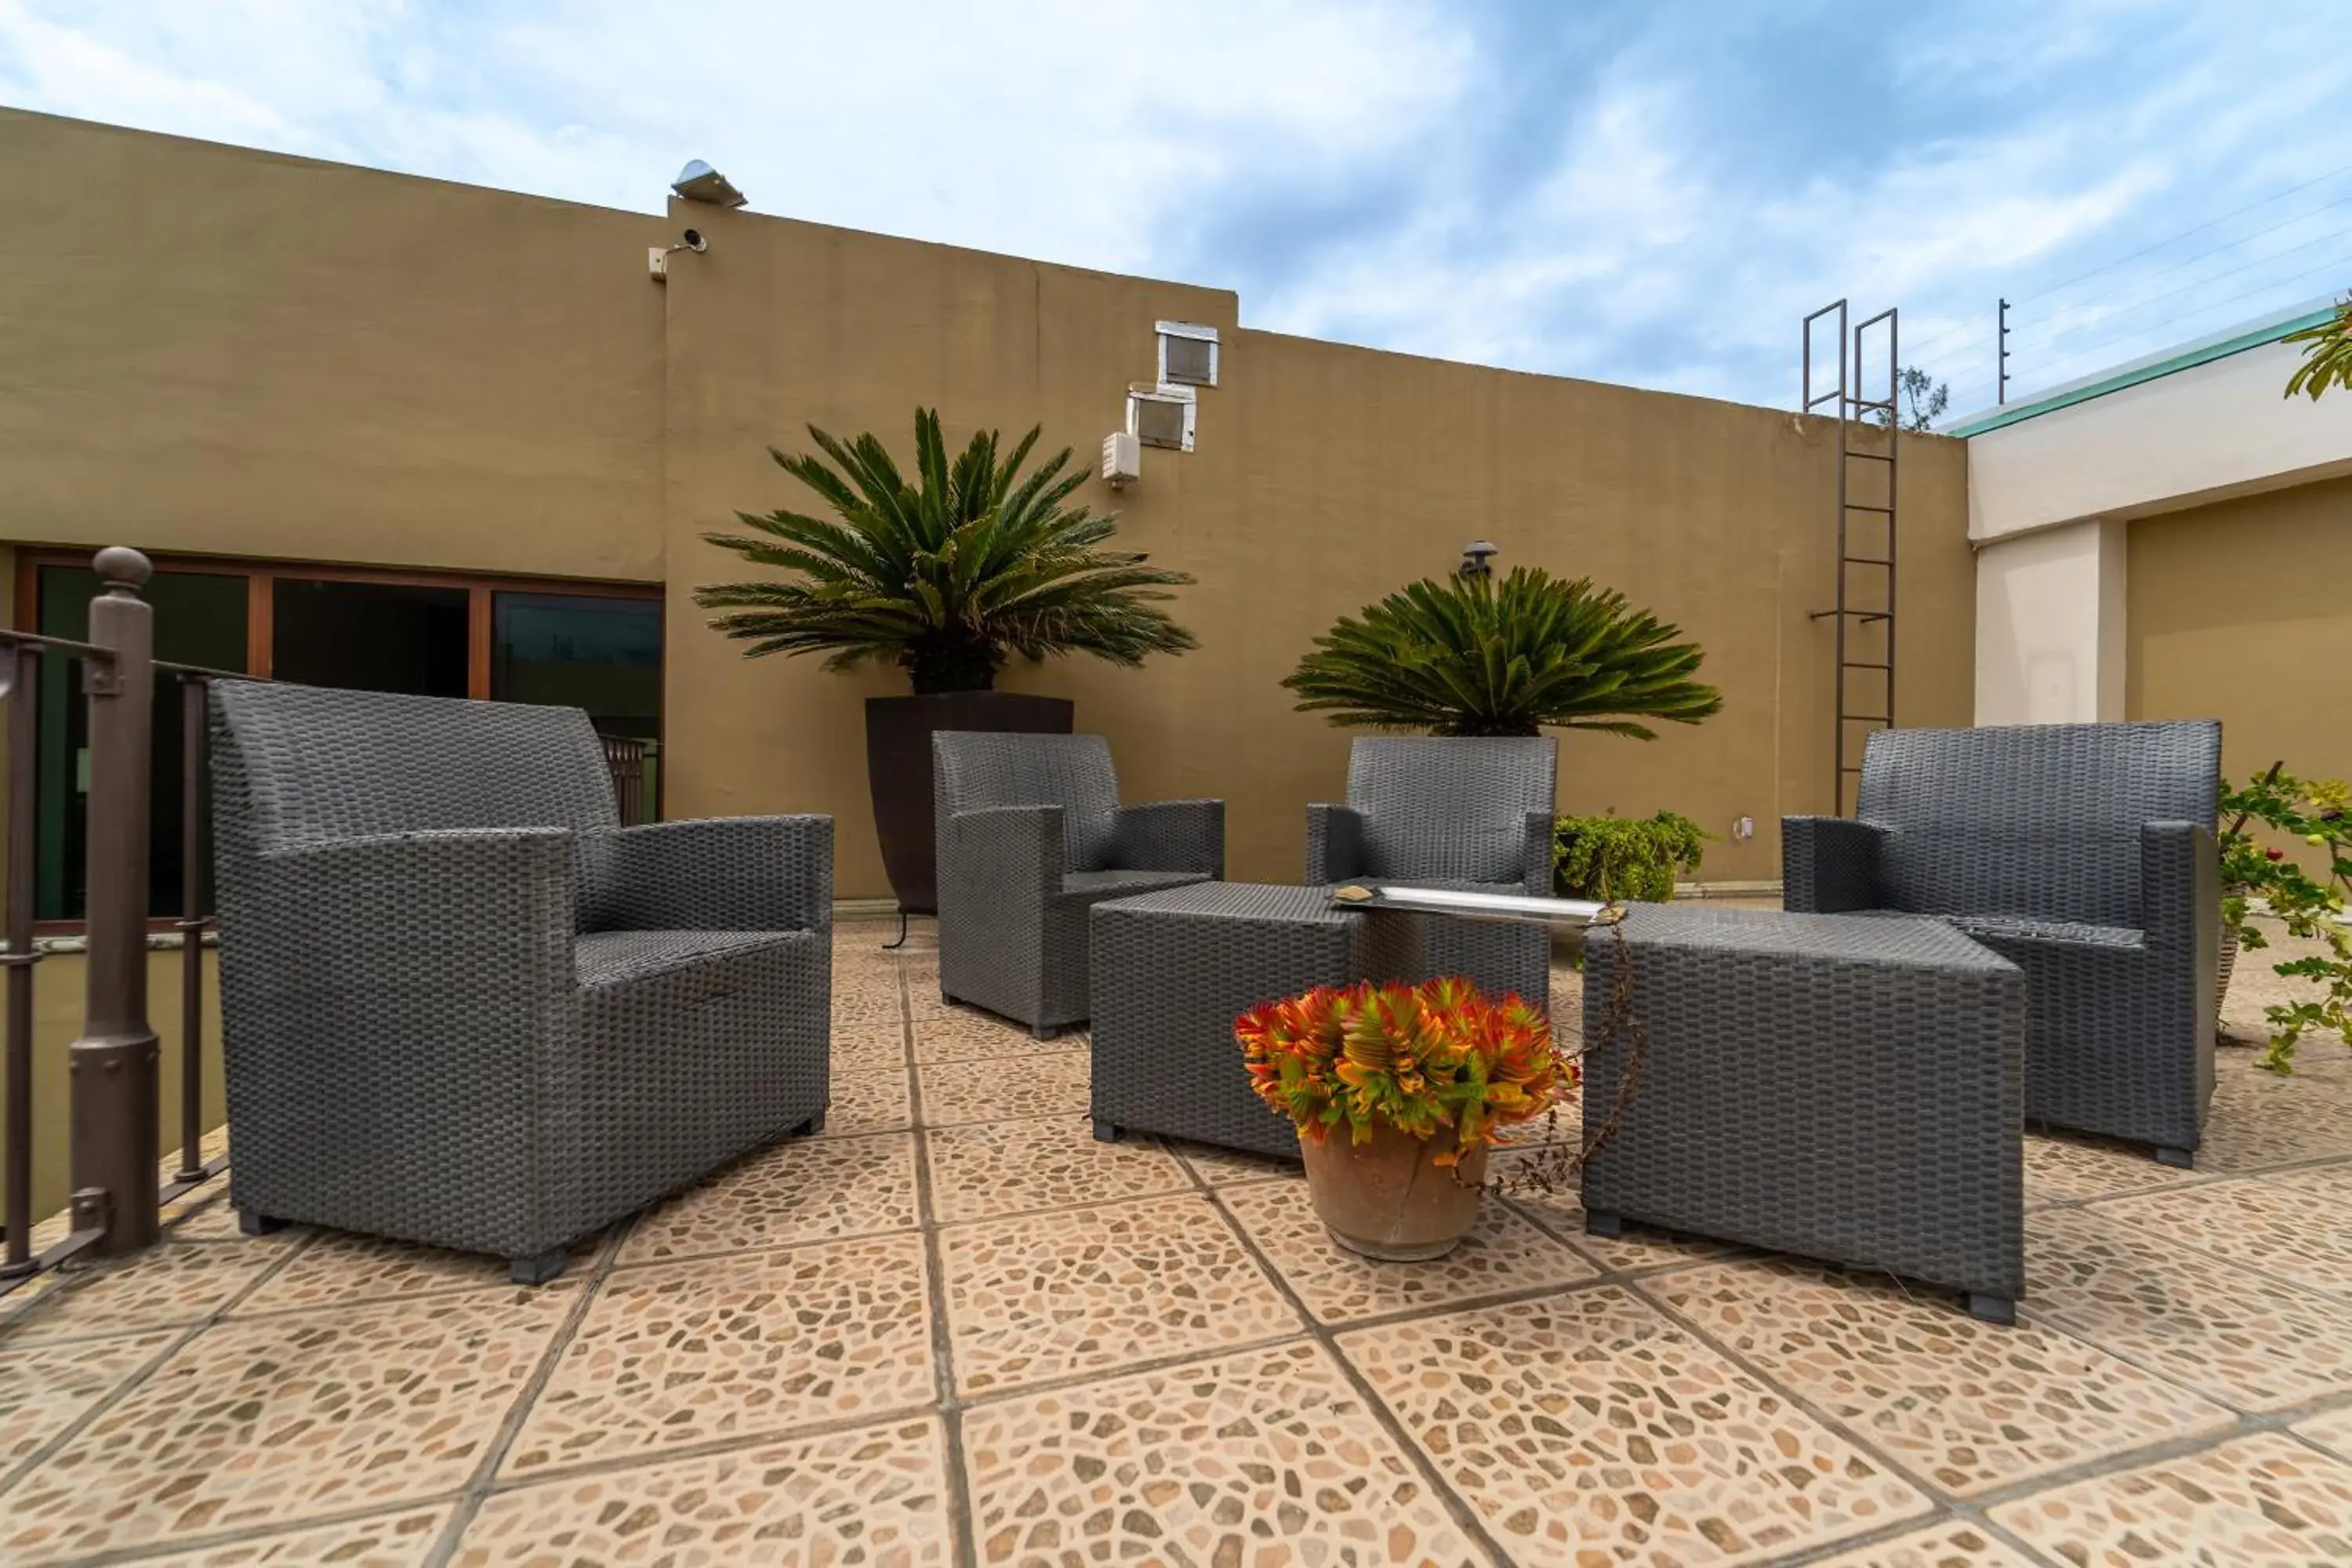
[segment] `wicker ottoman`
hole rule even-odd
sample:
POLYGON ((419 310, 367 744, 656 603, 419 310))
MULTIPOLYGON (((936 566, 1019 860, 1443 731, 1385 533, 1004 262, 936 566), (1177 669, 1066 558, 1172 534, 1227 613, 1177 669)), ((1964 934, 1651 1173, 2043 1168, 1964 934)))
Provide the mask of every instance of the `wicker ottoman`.
POLYGON ((1323 984, 1349 984, 1374 973, 1382 949, 1410 936, 1412 917, 1369 917, 1332 909, 1328 889, 1211 882, 1099 903, 1091 912, 1092 1110, 1097 1137, 1110 1142, 1128 1131, 1154 1132, 1288 1159, 1299 1158, 1296 1133, 1253 1091, 1234 1034, 1234 1020, 1250 1006, 1323 984))
MULTIPOLYGON (((1921 1279, 1963 1290, 1975 1316, 2009 1322, 2023 1289, 2021 1186, 2026 981, 2017 967, 1937 921, 1637 904, 1623 927, 1635 1018, 1648 1030, 1647 1059, 1616 1131, 1582 1172, 1582 1199, 1591 1231, 1613 1235, 1623 1218, 1921 1279)), ((1586 1040, 1599 1041, 1621 958, 1615 935, 1596 929, 1584 944, 1586 1040)), ((1609 1115, 1630 1051, 1621 1038, 1587 1057, 1584 1097, 1589 1131, 1609 1115)))

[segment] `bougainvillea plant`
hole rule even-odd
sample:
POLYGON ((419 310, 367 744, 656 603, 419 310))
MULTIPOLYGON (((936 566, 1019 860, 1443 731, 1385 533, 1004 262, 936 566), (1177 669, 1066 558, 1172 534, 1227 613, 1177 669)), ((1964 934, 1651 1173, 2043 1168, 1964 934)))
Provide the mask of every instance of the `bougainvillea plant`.
POLYGON ((1451 1167, 1460 1155, 1492 1142, 1495 1129, 1543 1114, 1576 1083, 1576 1067, 1555 1057, 1549 1019, 1516 994, 1489 1001, 1465 979, 1441 978, 1416 985, 1365 984, 1344 989, 1326 987, 1254 1007, 1234 1025, 1255 1089, 1274 1110, 1290 1117, 1302 1137, 1319 1142, 1344 1124, 1355 1143, 1368 1142, 1375 1123, 1386 1123, 1426 1142, 1444 1127, 1454 1131, 1454 1150, 1436 1155, 1432 1163, 1451 1167))
POLYGON ((2244 951, 2268 946, 2263 930, 2250 919, 2252 901, 2258 898, 2292 935, 2319 942, 2321 951, 2273 965, 2275 973, 2317 983, 2319 995, 2270 1005, 2264 1010, 2271 1027, 2268 1047, 2258 1065, 2278 1073, 2291 1072, 2297 1045, 2307 1032, 2330 1032, 2352 1045, 2352 930, 2342 921, 2352 891, 2352 790, 2344 782, 2303 780, 2274 766, 2222 797, 2221 810, 2231 818, 2221 837, 2222 920, 2234 928, 2244 951), (2250 823, 2270 829, 2274 838, 2300 839, 2325 866, 2318 877, 2311 874, 2275 842, 2265 845, 2250 831, 2250 823))

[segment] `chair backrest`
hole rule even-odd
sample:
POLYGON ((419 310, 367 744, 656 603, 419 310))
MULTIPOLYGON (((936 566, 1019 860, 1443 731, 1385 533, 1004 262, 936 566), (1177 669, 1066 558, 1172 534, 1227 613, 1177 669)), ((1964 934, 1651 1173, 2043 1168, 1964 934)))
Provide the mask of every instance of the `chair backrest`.
POLYGON ((2140 838, 2143 824, 2164 819, 2216 825, 2221 762, 2221 726, 2216 721, 1879 731, 1866 743, 1856 816, 1894 830, 1882 857, 1882 877, 1890 902, 1913 912, 2001 914, 2135 927, 2141 923, 2140 838))
POLYGON ((617 826, 614 793, 600 742, 584 711, 575 709, 322 689, 288 684, 222 681, 213 688, 213 748, 216 822, 224 853, 373 834, 445 828, 551 826, 586 830, 617 826))
POLYGON ((942 731, 933 735, 936 822, 942 827, 957 813, 992 807, 1051 805, 1062 806, 1066 871, 1086 871, 1109 868, 1118 804, 1117 778, 1108 742, 1098 734, 1040 734, 942 731))
POLYGON ((1532 812, 1552 813, 1556 803, 1557 742, 1548 737, 1413 738, 1365 737, 1352 742, 1347 801, 1365 817, 1365 847, 1369 876, 1518 884, 1525 879, 1526 817, 1532 812))

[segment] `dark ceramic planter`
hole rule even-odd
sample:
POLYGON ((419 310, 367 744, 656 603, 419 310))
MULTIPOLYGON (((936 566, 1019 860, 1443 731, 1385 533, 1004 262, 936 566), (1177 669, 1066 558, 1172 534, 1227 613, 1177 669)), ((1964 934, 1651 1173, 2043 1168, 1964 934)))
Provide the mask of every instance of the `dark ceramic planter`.
POLYGON ((924 696, 867 698, 866 721, 870 795, 886 869, 901 911, 924 914, 937 913, 931 737, 937 731, 1071 733, 1074 705, 1067 700, 996 691, 976 691, 924 696))

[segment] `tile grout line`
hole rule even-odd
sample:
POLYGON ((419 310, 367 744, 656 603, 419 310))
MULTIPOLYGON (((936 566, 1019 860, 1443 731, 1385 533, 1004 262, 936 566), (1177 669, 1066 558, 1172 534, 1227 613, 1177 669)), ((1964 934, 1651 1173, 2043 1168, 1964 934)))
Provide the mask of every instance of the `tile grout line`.
POLYGON ((933 1186, 919 1068, 917 1063, 910 981, 903 958, 893 956, 893 969, 908 1087, 916 1188, 916 1215, 924 1250, 937 1414, 942 1429, 950 1546, 959 1568, 977 1568, 977 1531, 963 1447, 962 1413, 957 1396, 944 1258, 932 1201, 933 1186))
MULTIPOLYGON (((92 1424, 152 1379, 163 1364, 232 1311, 236 1306, 289 1266, 294 1258, 310 1247, 315 1237, 305 1237, 284 1248, 283 1253, 205 1317, 182 1326, 172 1342, 49 1440, 0 1478, 0 1497, 6 1494, 89 1428, 92 1424)), ((60 1292, 48 1298, 52 1303, 65 1296, 60 1292)), ((167 1329, 148 1331, 172 1332, 167 1329)))
POLYGON ((1183 1155, 1177 1154, 1198 1188, 1241 1247, 1307 1328, 1307 1337, 1323 1350, 1374 1420, 1465 1534, 1499 1568, 1517 1568, 1516 1559, 1494 1537, 1474 1508, 1447 1483, 1431 1458, 1338 1344, 1337 1335, 1310 1310, 1219 1194, 1183 1155))
POLYGON ((498 1472, 563 1358, 636 1224, 634 1215, 608 1236, 589 1276, 541 1354, 539 1361, 494 1434, 472 1476, 467 1480, 435 1546, 423 1560, 424 1568, 442 1568, 452 1560, 484 1502, 493 1491, 498 1472))

